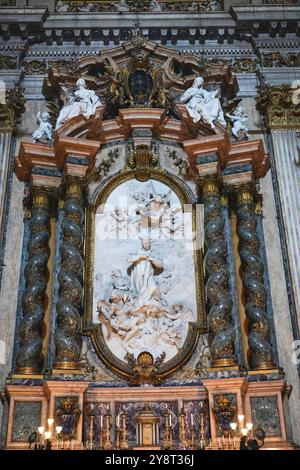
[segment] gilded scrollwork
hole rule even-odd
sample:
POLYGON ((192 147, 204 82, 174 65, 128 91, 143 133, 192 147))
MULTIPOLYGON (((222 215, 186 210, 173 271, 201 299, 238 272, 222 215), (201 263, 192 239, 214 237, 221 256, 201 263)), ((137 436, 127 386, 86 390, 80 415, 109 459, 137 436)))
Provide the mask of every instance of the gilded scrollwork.
POLYGON ((100 163, 96 168, 94 172, 94 176, 96 181, 100 181, 103 177, 108 175, 112 166, 120 156, 120 153, 119 148, 114 148, 116 149, 111 150, 108 152, 108 156, 107 158, 102 160, 100 163))
POLYGON ((42 327, 45 311, 45 295, 47 284, 48 272, 47 268, 48 256, 48 244, 50 232, 49 194, 45 188, 34 187, 31 192, 32 202, 30 228, 30 236, 28 244, 28 260, 25 269, 25 291, 22 298, 23 318, 19 328, 20 348, 17 355, 17 371, 21 373, 30 373, 39 372, 42 366, 42 327))
POLYGON ((258 92, 256 100, 258 110, 262 112, 267 118, 267 124, 270 128, 287 129, 296 129, 300 127, 300 107, 293 98, 296 90, 288 85, 283 85, 279 87, 271 87, 267 84, 263 84, 258 87, 258 92))
POLYGON ((242 185, 235 188, 237 201, 237 219, 238 221, 237 230, 239 238, 239 249, 241 261, 242 277, 246 300, 245 307, 245 311, 249 324, 249 334, 248 341, 250 350, 249 353, 249 359, 250 367, 254 369, 267 369, 275 367, 274 362, 273 352, 270 340, 270 332, 271 326, 266 312, 267 300, 267 293, 263 282, 264 265, 260 255, 260 241, 257 232, 257 219, 255 214, 254 187, 247 185, 242 185))
POLYGON ((174 165, 178 170, 178 174, 181 176, 186 178, 190 176, 190 169, 189 164, 187 160, 183 158, 181 158, 177 155, 177 151, 174 149, 172 150, 168 148, 167 147, 166 151, 169 158, 173 161, 174 165))
POLYGON ((11 131, 19 124, 21 117, 25 110, 25 103, 26 101, 24 97, 24 87, 16 86, 7 92, 6 95, 5 103, 0 103, 0 130, 7 130, 11 131))
POLYGON ((60 249, 61 259, 61 268, 58 276, 58 280, 60 285, 59 292, 59 299, 56 306, 57 312, 57 326, 55 334, 56 358, 56 367, 64 369, 69 368, 77 368, 81 350, 81 316, 80 318, 82 299, 82 277, 83 261, 82 257, 83 237, 83 223, 84 217, 82 180, 67 175, 66 182, 66 192, 64 204, 64 217, 62 223, 62 241, 60 249))
POLYGON ((227 249, 224 234, 224 222, 222 212, 221 200, 219 190, 219 185, 217 177, 199 179, 198 181, 202 188, 204 203, 205 216, 204 223, 204 236, 206 252, 205 257, 206 283, 206 294, 209 307, 208 319, 211 344, 212 366, 234 365, 236 363, 235 358, 234 344, 235 336, 231 315, 232 303, 229 287, 229 274, 227 264, 227 249))
POLYGON ((12 56, 0 54, 0 70, 13 70, 17 68, 17 58, 14 56, 12 56))

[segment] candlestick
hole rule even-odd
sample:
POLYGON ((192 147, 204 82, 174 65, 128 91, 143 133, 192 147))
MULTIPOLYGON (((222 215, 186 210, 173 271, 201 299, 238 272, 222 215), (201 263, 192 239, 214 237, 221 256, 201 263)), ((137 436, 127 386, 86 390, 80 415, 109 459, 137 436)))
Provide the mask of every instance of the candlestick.
POLYGON ((107 413, 105 416, 105 436, 104 449, 111 449, 110 434, 111 421, 111 416, 109 410, 109 405, 107 405, 107 413))
POLYGON ((128 449, 127 431, 126 424, 126 420, 127 416, 126 413, 122 413, 121 417, 122 421, 122 437, 121 448, 124 449, 128 449))

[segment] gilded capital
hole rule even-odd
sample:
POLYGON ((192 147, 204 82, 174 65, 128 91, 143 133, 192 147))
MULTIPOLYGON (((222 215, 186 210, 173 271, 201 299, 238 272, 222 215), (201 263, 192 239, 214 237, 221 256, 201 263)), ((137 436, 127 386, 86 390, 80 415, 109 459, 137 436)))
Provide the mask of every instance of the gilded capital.
POLYGON ((81 199, 83 194, 83 192, 87 183, 87 178, 85 177, 81 177, 77 176, 68 175, 65 177, 64 186, 66 198, 70 198, 81 199))
POLYGON ((256 190, 254 185, 253 184, 245 183, 247 184, 242 184, 233 186, 232 189, 236 197, 237 207, 239 207, 245 205, 253 205, 254 203, 254 198, 256 190))
POLYGON ((207 197, 208 196, 219 195, 220 189, 220 180, 219 176, 217 174, 213 175, 210 175, 201 177, 197 177, 196 182, 198 186, 199 187, 200 187, 203 193, 203 196, 207 197))
POLYGON ((50 200, 50 196, 51 190, 48 188, 40 186, 34 186, 31 188, 32 202, 32 207, 35 208, 42 208, 47 209, 49 208, 50 200))
POLYGON ((296 99, 299 94, 299 88, 292 88, 288 85, 283 85, 279 87, 265 87, 258 91, 257 99, 256 97, 258 110, 264 113, 267 119, 267 124, 269 128, 278 129, 294 129, 300 127, 300 110, 298 100, 296 99))

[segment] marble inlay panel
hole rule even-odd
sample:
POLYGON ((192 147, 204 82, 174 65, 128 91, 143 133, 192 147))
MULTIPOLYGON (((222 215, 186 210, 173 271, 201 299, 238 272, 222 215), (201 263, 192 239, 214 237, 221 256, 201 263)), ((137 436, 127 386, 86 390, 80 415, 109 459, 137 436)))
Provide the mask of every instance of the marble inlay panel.
POLYGON ((41 421, 41 412, 42 404, 40 401, 36 402, 28 401, 16 401, 14 406, 13 423, 12 437, 12 441, 22 442, 27 441, 29 437, 32 432, 37 430, 40 425, 41 421))
POLYGON ((276 396, 266 396, 262 397, 251 397, 251 402, 252 420, 255 428, 259 428, 263 429, 268 437, 279 436, 281 435, 280 421, 278 409, 278 402, 276 396))

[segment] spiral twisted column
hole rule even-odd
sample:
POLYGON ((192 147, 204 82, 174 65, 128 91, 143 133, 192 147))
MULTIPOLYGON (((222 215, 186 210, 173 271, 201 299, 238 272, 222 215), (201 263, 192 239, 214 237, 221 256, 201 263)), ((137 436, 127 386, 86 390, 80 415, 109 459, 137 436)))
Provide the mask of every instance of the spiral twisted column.
POLYGON ((255 205, 253 188, 248 183, 235 188, 237 207, 237 230, 239 238, 239 250, 241 262, 242 279, 245 296, 245 311, 249 324, 249 334, 248 338, 249 350, 249 364, 252 369, 267 369, 275 367, 273 350, 270 341, 270 332, 271 326, 266 312, 267 300, 267 293, 263 283, 264 265, 260 255, 260 241, 257 232, 257 221, 255 211, 255 205))
POLYGON ((56 306, 57 314, 57 323, 55 335, 56 358, 55 367, 59 369, 77 369, 81 350, 81 316, 80 316, 82 305, 82 279, 83 261, 82 257, 83 239, 83 222, 84 218, 83 197, 83 183, 80 177, 67 176, 65 186, 64 215, 62 222, 62 237, 60 249, 61 261, 60 271, 58 275, 59 289, 59 298, 56 306))
POLYGON ((202 189, 204 204, 204 229, 205 255, 206 287, 205 287, 209 310, 208 320, 211 343, 212 367, 225 366, 231 366, 236 365, 234 346, 235 334, 232 322, 231 309, 232 311, 232 302, 229 285, 229 273, 227 265, 227 248, 224 233, 224 223, 219 188, 219 182, 217 176, 213 177, 208 176, 201 178, 200 182, 202 189))
POLYGON ((20 325, 18 333, 19 333, 20 347, 17 356, 16 363, 17 367, 16 372, 28 374, 40 372, 43 360, 42 355, 42 325, 45 313, 45 294, 47 286, 48 274, 47 264, 49 252, 48 245, 50 234, 50 225, 49 194, 46 188, 42 187, 35 187, 31 189, 32 201, 30 228, 30 235, 28 245, 28 257, 24 272, 25 280, 25 289, 22 300, 23 318, 20 325))

